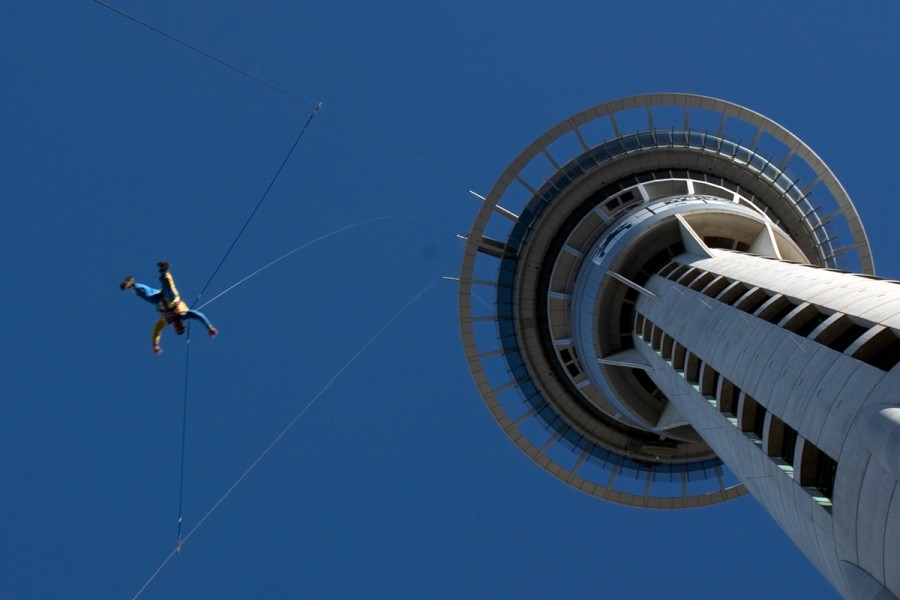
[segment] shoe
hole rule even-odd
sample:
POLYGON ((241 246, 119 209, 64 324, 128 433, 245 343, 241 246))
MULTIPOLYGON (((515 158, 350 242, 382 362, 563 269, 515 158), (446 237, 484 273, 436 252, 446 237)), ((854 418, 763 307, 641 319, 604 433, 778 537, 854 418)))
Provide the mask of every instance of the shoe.
POLYGON ((162 349, 161 348, 158 344, 154 344, 153 347, 153 352, 158 355, 162 353, 162 349))
POLYGON ((218 331, 215 327, 211 327, 208 329, 209 337, 213 338, 217 336, 218 331))
POLYGON ((134 287, 134 276, 127 276, 120 284, 120 289, 123 290, 129 289, 134 287))
POLYGON ((162 273, 168 272, 170 268, 170 263, 167 261, 159 261, 158 264, 159 272, 162 273))

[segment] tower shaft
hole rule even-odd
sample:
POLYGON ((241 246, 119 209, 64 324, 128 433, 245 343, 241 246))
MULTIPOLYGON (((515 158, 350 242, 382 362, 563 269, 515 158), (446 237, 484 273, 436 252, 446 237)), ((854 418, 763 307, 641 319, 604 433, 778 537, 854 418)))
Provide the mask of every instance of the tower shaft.
POLYGON ((889 566, 900 562, 900 540, 889 534, 889 524, 900 522, 900 500, 893 501, 898 481, 878 459, 891 451, 883 444, 865 440, 856 420, 883 419, 882 415, 860 412, 865 405, 895 404, 900 372, 892 368, 900 358, 900 343, 892 331, 900 325, 900 286, 894 283, 714 249, 712 259, 682 254, 646 282, 647 292, 636 302, 634 336, 635 348, 647 364, 647 373, 681 415, 679 419, 693 427, 815 565, 839 590, 845 586, 840 570, 854 571, 853 564, 882 581, 897 577, 889 566))

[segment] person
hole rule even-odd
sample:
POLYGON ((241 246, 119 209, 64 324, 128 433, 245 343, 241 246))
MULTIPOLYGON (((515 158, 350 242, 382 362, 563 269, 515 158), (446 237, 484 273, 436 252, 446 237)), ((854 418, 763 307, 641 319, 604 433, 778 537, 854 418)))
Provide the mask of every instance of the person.
POLYGON ((159 355, 162 351, 160 343, 162 330, 171 323, 177 335, 183 334, 186 329, 184 319, 191 319, 201 321, 206 327, 210 337, 215 337, 218 333, 209 320, 202 312, 189 309, 185 302, 181 299, 170 271, 170 264, 166 261, 161 261, 157 263, 160 275, 160 290, 141 283, 136 283, 133 276, 127 276, 120 284, 120 290, 133 289, 137 296, 154 305, 161 316, 154 326, 152 336, 153 352, 159 355))

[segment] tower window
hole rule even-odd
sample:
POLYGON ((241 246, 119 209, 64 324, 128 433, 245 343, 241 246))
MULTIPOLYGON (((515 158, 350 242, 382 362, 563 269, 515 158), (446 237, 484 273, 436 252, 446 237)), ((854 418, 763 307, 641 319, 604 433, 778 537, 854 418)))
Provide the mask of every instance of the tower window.
POLYGON ((687 286, 695 279, 703 274, 703 271, 696 268, 691 267, 675 281, 682 285, 687 286))
POLYGON ((799 335, 805 337, 807 336, 826 319, 826 315, 820 313, 817 307, 808 303, 804 303, 789 313, 783 320, 781 324, 782 327, 799 335))
POLYGON ((651 333, 651 346, 654 350, 659 351, 661 350, 662 343, 661 341, 663 334, 662 330, 658 327, 654 326, 651 333))
POLYGON ((655 325, 648 319, 644 319, 641 333, 641 337, 646 341, 650 341, 655 325))
POLYGON ((662 342, 661 355, 663 359, 671 359, 673 350, 673 341, 674 341, 672 337, 664 333, 663 335, 662 342))
POLYGON ((695 384, 699 383, 699 375, 701 364, 701 360, 695 355, 690 352, 687 356, 684 376, 687 381, 695 384))
POLYGON ((741 431, 754 434, 757 440, 761 441, 763 438, 763 432, 765 419, 766 409, 751 397, 745 394, 743 400, 739 424, 741 431))
POLYGON ((641 313, 635 312, 634 331, 642 336, 643 332, 643 328, 645 320, 645 317, 641 313))
POLYGON ((716 299, 724 303, 731 305, 744 295, 748 290, 747 286, 738 281, 734 281, 719 294, 716 299))
POLYGON ((857 339, 867 332, 868 328, 859 325, 855 323, 846 315, 838 313, 823 322, 821 330, 817 334, 814 340, 838 352, 842 352, 846 349, 857 339))
POLYGON ((657 274, 662 277, 666 277, 680 265, 676 261, 671 261, 664 266, 657 274))
POLYGON ((716 278, 715 274, 708 272, 703 272, 700 276, 693 280, 688 287, 693 290, 700 291, 716 278))
POLYGON ((708 398, 715 399, 716 395, 716 389, 718 384, 719 378, 718 372, 707 363, 704 363, 702 368, 701 377, 701 394, 708 398))
POLYGON ((793 474, 793 463, 797 440, 797 432, 772 413, 770 419, 768 435, 767 454, 778 462, 781 469, 791 475, 793 474))
POLYGON ((721 383, 719 397, 719 409, 724 414, 736 417, 737 413, 738 400, 740 393, 740 389, 727 379, 722 378, 721 383))
POLYGON ((795 307, 791 300, 780 294, 773 297, 758 309, 756 316, 771 323, 777 324, 783 320, 795 307))
POLYGON ((833 495, 837 464, 835 460, 813 445, 808 442, 804 442, 800 468, 800 485, 806 488, 815 490, 822 496, 816 497, 817 503, 830 508, 833 495))
POLYGON ((742 296, 734 305, 738 309, 748 313, 753 313, 766 302, 768 301, 770 297, 766 291, 760 288, 756 287, 742 296))
POLYGON ((732 283, 731 280, 723 276, 719 276, 710 282, 702 291, 702 293, 712 298, 716 298, 722 291, 732 283))
POLYGON ((675 269, 670 271, 666 276, 669 280, 676 281, 691 268, 687 265, 679 264, 675 269))
POLYGON ((685 364, 685 358, 686 352, 684 346, 674 341, 673 346, 673 352, 672 363, 672 367, 678 371, 683 371, 685 364))
POLYGON ((900 340, 892 329, 884 328, 874 333, 854 351, 852 356, 875 367, 885 371, 891 370, 900 360, 900 340))

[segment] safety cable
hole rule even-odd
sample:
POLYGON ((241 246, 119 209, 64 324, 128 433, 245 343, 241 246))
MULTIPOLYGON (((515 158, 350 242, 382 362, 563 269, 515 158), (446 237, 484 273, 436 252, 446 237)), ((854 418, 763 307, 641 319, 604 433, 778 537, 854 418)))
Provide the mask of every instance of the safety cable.
POLYGON ((261 78, 211 54, 203 50, 157 28, 142 20, 99 0, 94 0, 94 2, 134 22, 214 61, 273 90, 309 107, 314 107, 314 104, 303 99, 261 78))
POLYGON ((331 232, 318 237, 295 248, 263 266, 230 286, 198 307, 197 310, 200 310, 260 273, 281 261, 302 250, 337 234, 360 226, 387 219, 408 218, 415 218, 410 215, 387 215, 385 216, 372 218, 349 225, 344 226, 331 232))
POLYGON ((180 472, 179 493, 178 516, 177 524, 178 528, 176 540, 176 550, 180 550, 183 515, 184 480, 187 421, 188 392, 189 372, 190 350, 190 334, 191 326, 188 322, 186 336, 186 350, 183 397, 183 409, 182 430, 180 472))
MULTIPOLYGON (((110 5, 100 0, 92 0, 97 4, 173 41, 240 74, 306 106, 313 107, 313 104, 286 90, 268 81, 193 45, 178 38, 140 19, 110 5)), ((461 181, 437 165, 427 161, 417 152, 389 139, 369 128, 341 116, 330 110, 322 110, 322 112, 349 127, 370 136, 391 147, 397 148, 419 163, 441 175, 463 189, 468 189, 461 181)), ((322 103, 318 103, 315 107, 320 107, 322 103)))
MULTIPOLYGON (((407 215, 390 215, 362 221, 345 226, 307 242, 263 266, 230 286, 197 308, 198 311, 265 270, 294 254, 304 249, 339 233, 367 224, 387 219, 403 218, 407 215)), ((190 321, 187 328, 185 375, 184 376, 184 393, 181 454, 181 470, 179 490, 178 528, 176 548, 176 552, 180 551, 182 539, 184 477, 186 428, 188 391, 188 382, 190 347, 190 321)))
POLYGON ((320 398, 381 335, 386 330, 422 296, 437 282, 432 280, 416 294, 398 311, 383 324, 351 357, 293 418, 272 440, 266 447, 183 538, 179 537, 179 543, 167 556, 133 597, 132 600, 136 600, 147 588, 176 554, 180 552, 181 548, 208 519, 238 486, 258 465, 320 398))
MULTIPOLYGON (((195 306, 226 260, 265 199, 306 130, 322 104, 318 103, 314 108, 305 124, 257 203, 237 235, 193 303, 195 306)), ((190 346, 190 323, 188 327, 186 344, 184 386, 181 458, 179 493, 178 528, 176 550, 180 550, 183 515, 184 477, 184 470, 186 447, 187 414, 190 346)))
MULTIPOLYGON (((182 546, 204 523, 219 506, 295 424, 329 388, 374 341, 391 324, 435 283, 431 282, 415 296, 362 346, 359 350, 294 418, 188 533, 182 538, 184 481, 190 347, 190 324, 188 324, 184 386, 178 528, 177 542, 175 547, 135 595, 135 599, 140 596, 182 546)), ((234 248, 270 191, 312 120, 323 106, 321 102, 313 104, 272 83, 143 21, 100 0, 94 0, 95 3, 219 64, 300 103, 314 109, 255 207, 191 306, 196 306, 234 248)), ((321 111, 356 130, 371 136, 388 145, 404 150, 415 160, 463 188, 468 189, 462 182, 441 168, 425 160, 418 154, 362 125, 353 122, 330 111, 321 111)), ((201 308, 278 262, 298 251, 327 237, 372 221, 390 217, 381 217, 347 226, 314 240, 289 252, 246 277, 205 303, 201 308)))
POLYGON ((260 207, 279 176, 288 160, 316 114, 322 106, 321 101, 313 109, 308 119, 288 152, 260 198, 257 204, 247 219, 228 249, 192 304, 193 307, 198 303, 204 293, 226 260, 260 207))

